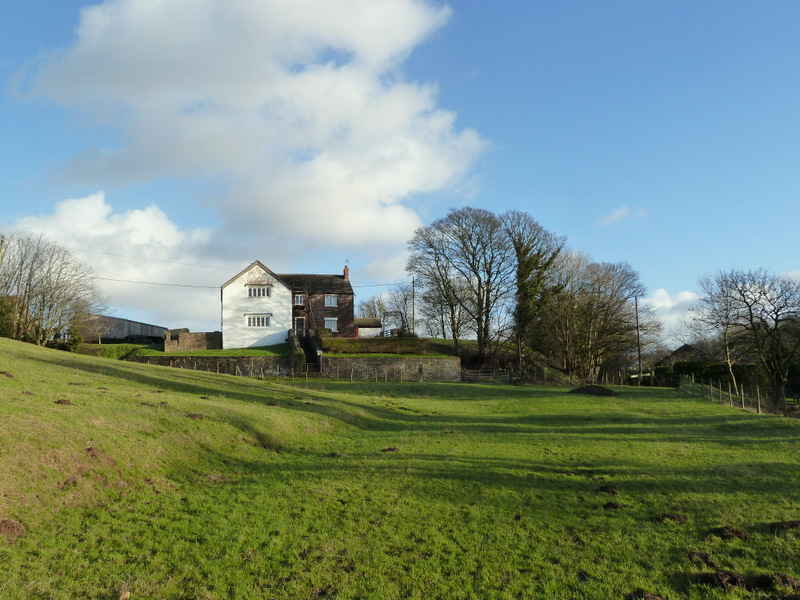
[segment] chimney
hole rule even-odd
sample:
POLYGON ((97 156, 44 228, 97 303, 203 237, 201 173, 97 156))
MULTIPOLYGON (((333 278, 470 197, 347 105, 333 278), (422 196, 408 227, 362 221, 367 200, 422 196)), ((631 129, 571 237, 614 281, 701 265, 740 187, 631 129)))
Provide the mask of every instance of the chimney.
POLYGON ((349 266, 345 265, 347 266, 344 267, 343 276, 345 280, 349 280, 349 266))

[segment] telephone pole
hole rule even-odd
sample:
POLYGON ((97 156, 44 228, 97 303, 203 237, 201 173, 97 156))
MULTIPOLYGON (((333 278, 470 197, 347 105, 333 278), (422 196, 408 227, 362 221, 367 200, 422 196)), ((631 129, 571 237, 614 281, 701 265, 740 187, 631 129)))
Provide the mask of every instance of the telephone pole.
POLYGON ((637 340, 638 362, 638 385, 641 385, 643 373, 641 350, 640 333, 639 319, 638 304, 638 297, 634 295, 635 303, 635 312, 636 326, 637 340))

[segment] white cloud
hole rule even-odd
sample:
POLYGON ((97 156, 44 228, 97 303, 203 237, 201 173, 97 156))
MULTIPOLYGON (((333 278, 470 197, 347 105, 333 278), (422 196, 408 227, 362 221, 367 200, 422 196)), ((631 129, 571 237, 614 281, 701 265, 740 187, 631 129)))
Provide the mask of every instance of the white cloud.
POLYGON ((610 214, 602 217, 597 224, 599 226, 608 226, 623 220, 634 218, 642 218, 647 216, 648 212, 642 209, 634 211, 630 207, 623 205, 616 209, 610 214))
POLYGON ((215 198, 220 233, 251 248, 256 240, 268 240, 271 247, 301 246, 309 255, 336 246, 355 251, 392 248, 407 241, 421 220, 405 202, 415 195, 458 187, 486 145, 476 131, 456 128, 456 115, 437 106, 437 87, 405 81, 400 69, 407 54, 447 22, 451 9, 419 0, 109 0, 83 10, 74 45, 51 57, 28 83, 30 94, 76 109, 120 135, 121 145, 85 151, 65 166, 65 177, 100 187, 163 178, 212 178, 229 182, 227 192, 215 198))
POLYGON ((66 200, 57 204, 53 213, 22 218, 13 227, 18 231, 41 234, 71 250, 78 259, 90 265, 115 315, 169 327, 189 327, 195 330, 218 329, 215 317, 219 314, 219 285, 236 272, 219 264, 205 263, 204 268, 189 266, 197 264, 211 240, 210 231, 203 228, 182 232, 161 210, 154 206, 115 214, 102 192, 84 198, 66 200))
POLYGON ((689 291, 682 291, 671 295, 666 289, 657 289, 651 296, 643 301, 652 308, 657 318, 664 326, 663 334, 664 340, 673 345, 682 343, 682 325, 683 319, 690 309, 696 305, 700 297, 697 293, 689 291))

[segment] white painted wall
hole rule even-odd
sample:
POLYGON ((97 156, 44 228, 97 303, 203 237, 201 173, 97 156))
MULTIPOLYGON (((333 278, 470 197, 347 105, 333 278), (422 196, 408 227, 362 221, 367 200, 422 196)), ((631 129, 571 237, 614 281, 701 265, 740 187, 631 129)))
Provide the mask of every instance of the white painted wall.
POLYGON ((292 290, 276 279, 259 265, 253 264, 222 288, 222 326, 223 348, 241 348, 272 345, 285 342, 292 327, 292 290), (269 327, 247 327, 247 315, 271 313, 269 327), (248 286, 271 285, 271 295, 267 297, 249 297, 248 286))

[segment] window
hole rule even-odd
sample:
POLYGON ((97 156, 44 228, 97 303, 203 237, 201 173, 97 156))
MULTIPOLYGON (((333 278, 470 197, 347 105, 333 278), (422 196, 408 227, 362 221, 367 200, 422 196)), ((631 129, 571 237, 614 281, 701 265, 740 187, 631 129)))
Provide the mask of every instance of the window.
POLYGON ((303 306, 304 304, 304 294, 295 294, 294 298, 294 302, 295 306, 303 306))
POLYGON ((338 332, 338 319, 334 318, 324 318, 324 327, 334 333, 338 332))
POLYGON ((326 294, 324 300, 324 306, 329 307, 338 307, 338 299, 337 295, 333 294, 326 294))
POLYGON ((269 327, 270 323, 270 319, 271 315, 267 314, 261 315, 247 315, 247 327, 257 327, 262 328, 269 327))
POLYGON ((267 286, 248 286, 248 297, 271 297, 271 287, 267 286))

